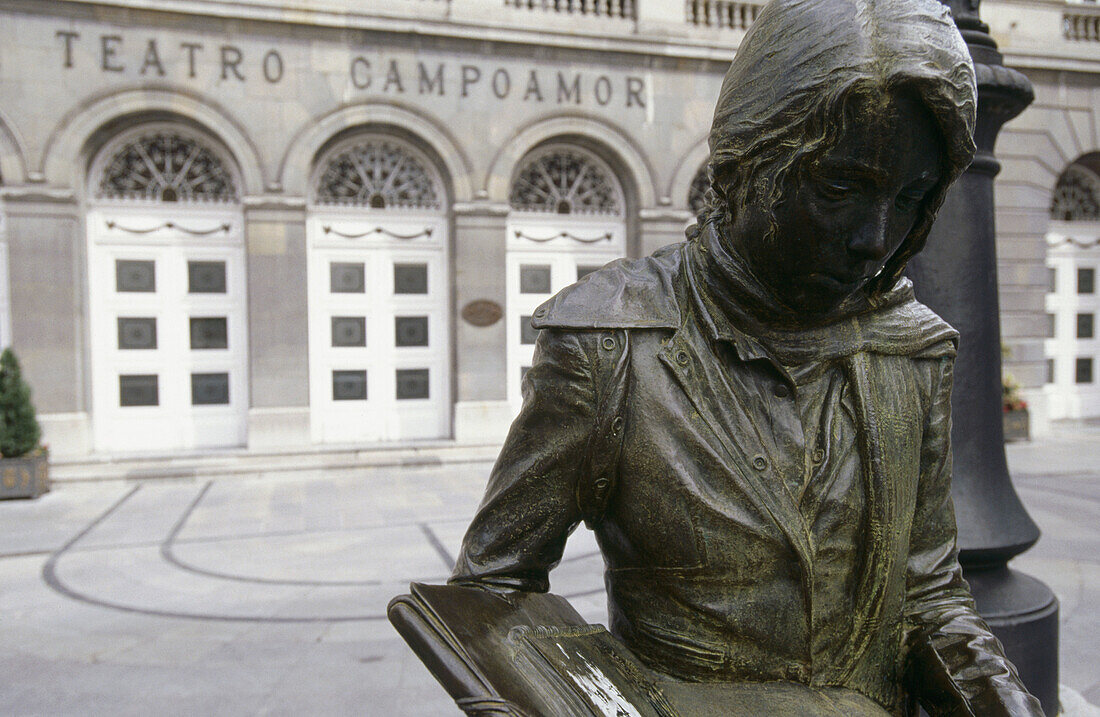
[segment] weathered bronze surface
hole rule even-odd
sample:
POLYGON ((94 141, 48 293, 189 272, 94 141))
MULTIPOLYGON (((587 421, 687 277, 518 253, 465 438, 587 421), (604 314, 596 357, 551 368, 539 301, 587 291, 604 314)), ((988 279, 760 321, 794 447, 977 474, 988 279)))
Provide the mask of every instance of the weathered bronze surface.
MULTIPOLYGON (((462 615, 485 623, 487 634, 527 614, 519 595, 546 592, 568 535, 582 520, 595 531, 605 559, 610 622, 603 652, 637 657, 645 674, 621 679, 640 695, 655 690, 660 699, 615 695, 603 713, 638 714, 906 714, 918 702, 932 715, 1042 715, 977 612, 958 565, 951 498, 950 397, 957 332, 917 301, 901 270, 922 247, 947 188, 974 156, 975 78, 970 56, 946 9, 935 0, 773 0, 759 15, 725 78, 711 133, 708 202, 687 240, 644 259, 616 261, 556 296, 536 311, 537 357, 524 382, 524 405, 494 468, 484 500, 467 534, 452 580, 453 590, 477 588, 492 596, 462 615)), ((486 695, 508 679, 471 654, 477 635, 452 628, 449 658, 481 666, 486 695)), ((412 611, 434 619, 394 621, 414 646, 442 616, 427 600, 412 611)), ((545 623, 553 639, 577 640, 576 625, 545 623)), ((569 666, 598 661, 579 646, 569 666)), ((500 655, 519 660, 519 648, 499 640, 500 655)), ((460 681, 440 679, 458 697, 460 681)))

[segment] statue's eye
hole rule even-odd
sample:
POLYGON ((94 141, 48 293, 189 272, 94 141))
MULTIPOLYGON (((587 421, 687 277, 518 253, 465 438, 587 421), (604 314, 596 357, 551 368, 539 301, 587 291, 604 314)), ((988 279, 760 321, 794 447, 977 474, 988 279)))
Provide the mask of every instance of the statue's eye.
POLYGON ((820 179, 817 183, 819 193, 824 197, 831 200, 842 200, 850 197, 856 189, 855 184, 849 181, 841 179, 832 178, 828 179, 820 179))

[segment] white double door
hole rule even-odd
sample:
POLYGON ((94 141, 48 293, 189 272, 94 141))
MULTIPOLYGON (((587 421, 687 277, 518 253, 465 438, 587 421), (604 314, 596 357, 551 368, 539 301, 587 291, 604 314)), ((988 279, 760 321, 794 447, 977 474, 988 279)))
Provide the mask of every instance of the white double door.
POLYGON ((625 227, 622 222, 605 222, 564 218, 558 219, 537 218, 510 218, 507 227, 506 292, 507 394, 513 413, 517 414, 522 403, 521 385, 523 377, 532 364, 537 332, 530 323, 536 308, 558 292, 609 262, 625 255, 625 227))
POLYGON ((244 445, 246 438, 248 395, 248 351, 246 268, 241 212, 180 207, 167 210, 124 208, 92 209, 87 218, 89 273, 89 316, 92 380, 93 434, 95 449, 102 451, 168 451, 244 445))
POLYGON ((351 211, 310 216, 308 228, 309 338, 311 428, 315 443, 385 442, 440 438, 451 435, 451 398, 446 221, 435 215, 391 217, 382 212, 351 211))

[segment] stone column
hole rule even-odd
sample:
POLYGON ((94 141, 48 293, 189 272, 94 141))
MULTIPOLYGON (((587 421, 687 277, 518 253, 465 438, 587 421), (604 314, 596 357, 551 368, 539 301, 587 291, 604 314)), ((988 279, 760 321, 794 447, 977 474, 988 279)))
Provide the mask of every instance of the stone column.
POLYGON ((1001 398, 1001 356, 994 216, 994 178, 1000 168, 992 150, 1002 125, 1020 113, 1034 98, 1029 81, 1021 73, 1005 67, 986 26, 977 15, 978 0, 952 0, 948 3, 975 62, 978 86, 977 156, 947 197, 924 251, 910 263, 908 274, 913 278, 918 297, 962 333, 956 362, 953 401, 953 432, 954 458, 953 491, 959 534, 960 559, 980 611, 1002 643, 1029 690, 1039 698, 1048 716, 1058 713, 1057 601, 1047 585, 1009 568, 1006 562, 1034 545, 1040 532, 1016 496, 1008 471, 1004 449, 1001 398))
POLYGON ((80 206, 72 192, 33 187, 6 188, 3 194, 7 225, 12 326, 11 340, 33 392, 33 398, 44 433, 43 439, 55 456, 85 455, 91 451, 89 411, 90 394, 86 320, 87 272, 86 244, 80 206))
POLYGON ((512 417, 506 394, 506 331, 503 315, 506 304, 506 288, 505 275, 507 206, 480 202, 457 204, 454 209, 453 263, 454 267, 454 372, 455 399, 454 436, 461 443, 489 443, 503 440, 512 417))
POLYGON ((247 252, 250 394, 248 418, 248 446, 257 449, 303 446, 310 444, 308 346, 308 297, 307 288, 305 202, 301 199, 248 198, 245 202, 245 232, 247 252))

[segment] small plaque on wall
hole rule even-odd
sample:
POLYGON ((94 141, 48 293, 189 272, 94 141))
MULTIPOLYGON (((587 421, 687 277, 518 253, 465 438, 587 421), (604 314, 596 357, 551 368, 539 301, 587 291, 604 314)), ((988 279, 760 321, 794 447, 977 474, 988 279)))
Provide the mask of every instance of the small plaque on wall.
POLYGON ((487 327, 492 325, 499 321, 503 315, 503 309, 498 303, 488 300, 476 300, 469 303, 462 309, 461 316, 468 323, 477 327, 487 327))

